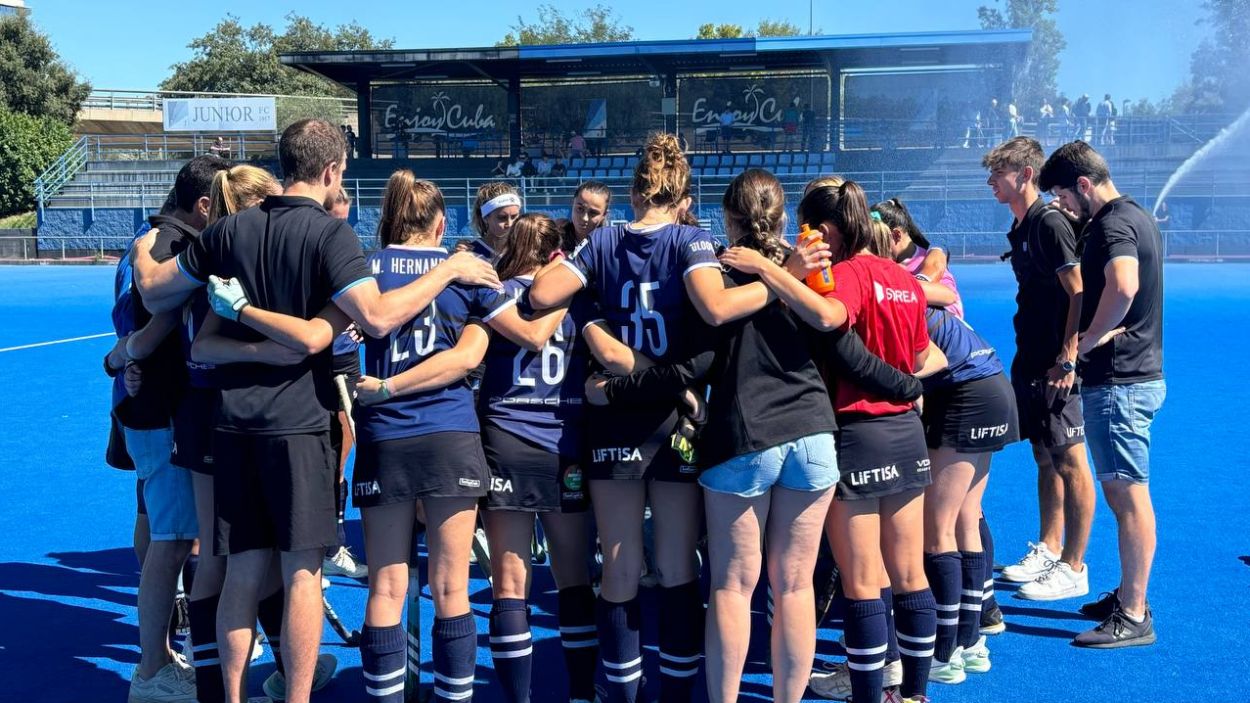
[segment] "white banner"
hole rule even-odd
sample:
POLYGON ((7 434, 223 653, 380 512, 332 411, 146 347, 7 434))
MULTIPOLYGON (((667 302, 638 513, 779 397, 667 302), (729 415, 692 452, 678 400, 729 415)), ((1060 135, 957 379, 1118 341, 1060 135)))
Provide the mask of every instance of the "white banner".
POLYGON ((276 114, 275 97, 260 97, 255 98, 208 98, 168 99, 164 101, 163 118, 165 131, 175 132, 190 131, 276 131, 276 114))

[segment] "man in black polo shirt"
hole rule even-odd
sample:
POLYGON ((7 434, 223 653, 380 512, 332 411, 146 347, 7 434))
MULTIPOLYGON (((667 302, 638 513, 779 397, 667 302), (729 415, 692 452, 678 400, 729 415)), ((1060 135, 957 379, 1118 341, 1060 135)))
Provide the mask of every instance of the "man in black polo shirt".
POLYGON ((1016 219, 1008 236, 1011 246, 1010 260, 1018 283, 1017 312, 1013 320, 1016 336, 1016 352, 1010 372, 1016 395, 1022 437, 1030 441, 1038 468, 1040 539, 1018 563, 1003 568, 1003 578, 1024 584, 1018 593, 1021 598, 1049 601, 1088 594, 1088 570, 1083 561, 1095 507, 1095 493, 1084 446, 1085 426, 1076 373, 1077 335, 1083 288, 1072 224, 1065 215, 1041 200, 1037 180, 1045 157, 1039 143, 1030 137, 1015 137, 995 147, 981 162, 990 172, 988 181, 998 202, 1008 205, 1016 219))
POLYGON ((1152 215, 1113 185, 1105 159, 1086 143, 1078 140, 1060 147, 1046 162, 1040 176, 1040 187, 1053 192, 1065 207, 1087 220, 1081 239, 1081 270, 1085 288, 1081 316, 1079 349, 1084 386, 1081 391, 1091 452, 1099 481, 1118 522, 1121 570, 1120 586, 1103 600, 1083 606, 1080 612, 1101 621, 1098 626, 1075 637, 1076 646, 1107 648, 1152 644, 1156 638, 1146 593, 1156 542, 1155 519, 1148 487, 1150 467, 1150 427, 1166 396, 1163 367, 1163 276, 1161 235, 1152 215))
MULTIPOLYGON (((274 335, 274 340, 311 354, 303 363, 282 367, 253 363, 230 364, 219 369, 222 404, 214 437, 217 546, 229 559, 218 618, 219 651, 228 702, 239 703, 245 698, 243 679, 255 621, 257 597, 274 551, 280 553, 286 600, 283 650, 288 701, 308 701, 321 633, 321 570, 324 548, 335 543, 334 459, 329 442, 329 414, 338 403, 331 379, 330 341, 348 322, 338 309, 357 320, 368 334, 382 336, 423 309, 447 283, 499 284, 488 264, 469 255, 454 257, 409 286, 381 295, 368 269, 357 237, 349 225, 328 215, 322 205, 341 185, 347 150, 341 131, 323 120, 305 120, 289 126, 282 135, 278 152, 287 179, 283 196, 269 196, 260 206, 220 220, 202 234, 201 244, 162 265, 150 259, 151 239, 145 238, 136 245, 136 277, 140 289, 159 307, 175 307, 212 275, 233 279, 260 310, 294 319, 315 332, 314 339, 274 335)), ((262 341, 261 334, 235 320, 222 320, 219 334, 243 342, 262 341)))

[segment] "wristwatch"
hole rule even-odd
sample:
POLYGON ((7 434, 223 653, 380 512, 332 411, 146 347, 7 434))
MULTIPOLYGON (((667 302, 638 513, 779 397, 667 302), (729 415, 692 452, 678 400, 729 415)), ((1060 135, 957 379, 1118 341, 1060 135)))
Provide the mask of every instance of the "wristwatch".
POLYGON ((1074 372, 1076 368, 1076 364, 1072 360, 1064 359, 1058 363, 1059 367, 1061 368, 1064 373, 1070 373, 1074 372))

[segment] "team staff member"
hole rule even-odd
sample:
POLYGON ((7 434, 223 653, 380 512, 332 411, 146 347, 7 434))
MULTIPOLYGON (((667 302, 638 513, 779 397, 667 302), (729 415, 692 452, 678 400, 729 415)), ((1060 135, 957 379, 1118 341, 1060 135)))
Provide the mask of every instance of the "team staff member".
POLYGON ((552 574, 558 590, 558 617, 569 682, 569 700, 587 703, 595 698, 594 681, 598 652, 594 632, 595 599, 586 560, 588 502, 580 463, 583 387, 589 354, 579 328, 594 319, 588 292, 577 295, 570 309, 535 313, 526 295, 538 270, 560 251, 563 232, 547 215, 525 214, 512 226, 508 247, 498 265, 507 303, 485 321, 493 330, 478 399, 483 445, 491 475, 491 489, 483 504, 483 519, 491 552, 493 604, 490 621, 491 652, 508 701, 529 701, 532 643, 528 618, 528 606, 534 517, 537 513, 549 544, 552 574), (518 334, 519 311, 542 330, 528 339, 518 334))
POLYGON ((1106 598, 1082 608, 1084 615, 1103 619, 1098 626, 1077 636, 1072 643, 1083 647, 1108 648, 1153 644, 1156 638, 1146 592, 1156 543, 1155 520, 1148 485, 1150 466, 1150 427, 1167 394, 1163 374, 1163 275, 1161 235, 1152 215, 1114 187, 1105 159, 1086 143, 1077 141, 1058 148, 1041 169, 1040 188, 1053 192, 1065 207, 1088 221, 1082 236, 1081 273, 1086 285, 1081 311, 1082 399, 1095 469, 1118 523, 1121 571, 1120 585, 1106 598))
POLYGON ((1076 373, 1077 331, 1083 296, 1083 283, 1072 225, 1064 214, 1045 205, 1037 187, 1044 156, 1039 142, 1027 137, 1015 137, 994 148, 982 161, 990 173, 988 182, 997 200, 1009 206, 1015 219, 1009 235, 1011 263, 1018 283, 1017 310, 1013 323, 1016 334, 1016 355, 1012 361, 1011 378, 1016 394, 1022 436, 1030 441, 1038 470, 1040 539, 1020 561, 1003 569, 1003 578, 1024 584, 1018 592, 1021 598, 1051 600, 1088 594, 1088 570, 1084 560, 1094 512, 1095 493, 1085 453, 1085 424, 1080 401, 1080 380, 1076 373))
MULTIPOLYGON (((680 458, 668 443, 679 418, 675 403, 657 409, 592 411, 587 417, 589 460, 585 468, 604 554, 604 572, 599 615, 600 646, 611 700, 635 701, 641 670, 637 589, 643 561, 642 526, 645 505, 649 498, 657 536, 656 559, 661 577, 660 616, 661 702, 688 700, 701 653, 702 603, 695 557, 699 510, 698 469, 680 458)), ((680 343, 696 313, 715 325, 727 322, 764 307, 768 291, 758 283, 726 291, 709 233, 675 222, 689 205, 691 172, 675 136, 657 133, 649 138, 634 172, 630 195, 636 221, 627 225, 597 229, 568 260, 543 272, 530 290, 530 302, 540 309, 564 304, 585 287, 596 293, 609 329, 637 353, 615 370, 629 374, 639 365, 681 358, 680 343)))
MULTIPOLYGON (((923 488, 930 483, 930 465, 921 422, 911 404, 882 400, 847 383, 838 383, 833 394, 838 423, 837 444, 841 477, 826 526, 841 572, 844 590, 849 601, 845 627, 853 702, 878 703, 881 693, 887 643, 887 608, 881 597, 881 564, 883 557, 890 583, 902 664, 901 692, 905 699, 925 695, 936 625, 935 604, 923 571, 923 488)), ((924 367, 931 345, 924 322, 925 300, 917 282, 892 261, 871 254, 874 238, 872 223, 862 189, 851 180, 838 187, 818 187, 807 193, 799 207, 799 220, 822 232, 825 243, 806 246, 801 250, 812 269, 824 265, 822 258, 831 256, 837 288, 823 298, 792 276, 765 269, 763 280, 809 324, 825 331, 849 326, 859 333, 868 349, 906 374, 924 367)))
POLYGON ((280 368, 237 363, 218 376, 223 391, 214 451, 219 546, 228 554, 228 572, 218 617, 219 643, 228 700, 234 703, 243 695, 243 676, 256 616, 255 600, 272 550, 280 551, 286 594, 284 655, 289 701, 306 702, 311 687, 321 627, 321 552, 334 541, 333 461, 328 442, 329 412, 336 406, 326 349, 346 321, 331 315, 316 317, 332 300, 372 334, 384 334, 427 304, 443 285, 462 273, 494 282, 493 272, 484 272, 473 262, 463 260, 423 284, 412 284, 383 297, 368 273, 358 239, 346 223, 329 217, 321 205, 341 184, 346 147, 340 131, 322 120, 303 120, 285 129, 279 147, 281 165, 288 178, 283 196, 270 196, 261 206, 220 220, 202 238, 203 252, 194 247, 167 264, 158 264, 149 257, 150 241, 140 240, 136 262, 139 287, 172 310, 212 274, 234 279, 235 295, 229 304, 240 322, 223 322, 223 335, 244 341, 260 341, 248 326, 266 329, 267 309, 309 321, 321 333, 317 343, 306 346, 313 356, 298 365, 280 368), (257 302, 256 310, 247 311, 249 297, 257 302))

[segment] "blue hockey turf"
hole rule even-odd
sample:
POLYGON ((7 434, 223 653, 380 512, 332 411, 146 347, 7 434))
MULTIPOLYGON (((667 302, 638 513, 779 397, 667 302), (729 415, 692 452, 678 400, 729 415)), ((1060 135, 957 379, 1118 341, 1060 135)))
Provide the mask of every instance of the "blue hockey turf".
MULTIPOLYGON (((0 424, 0 493, 10 500, 0 512, 0 699, 15 701, 122 701, 138 657, 135 596, 139 575, 130 545, 134 505, 133 476, 103 464, 110 387, 100 364, 113 339, 105 337, 13 350, 9 348, 109 332, 112 267, 0 267, 0 424)), ((990 640, 994 670, 957 686, 930 686, 933 701, 1212 701, 1243 690, 1241 678, 1250 668, 1250 605, 1250 488, 1244 443, 1236 433, 1247 424, 1242 353, 1250 346, 1250 264, 1180 264, 1167 266, 1167 401, 1155 424, 1152 486, 1159 524, 1159 545, 1151 591, 1159 642, 1153 647, 1114 651, 1079 650, 1068 645, 1072 636, 1089 625, 1074 613, 1079 602, 1032 603, 1013 599, 1006 585, 998 591, 1008 631, 990 640)), ((996 457, 986 501, 1000 562, 1013 562, 1037 534, 1035 471, 1025 444, 1016 444, 996 457)), ((1014 284, 1008 265, 956 266, 970 321, 1007 359, 1011 358, 1014 284)), ((560 701, 564 693, 564 667, 552 612, 555 600, 546 567, 536 567, 534 701, 560 701)), ((1116 585, 1118 574, 1114 519, 1100 499, 1088 556, 1093 596, 1116 585)), ((345 647, 327 627, 323 649, 339 657, 340 673, 316 701, 365 701, 358 652, 345 647)), ((742 700, 768 700, 771 688, 762 656, 763 616, 759 615, 742 700)), ((328 597, 349 627, 360 626, 365 592, 363 585, 336 578, 328 597)), ((477 701, 502 701, 485 645, 479 649, 477 701)), ((470 589, 482 634, 491 599, 485 581, 475 580, 470 589)), ((822 629, 818 657, 835 657, 837 629, 822 629)), ((253 695, 273 666, 268 656, 252 669, 253 695)), ((349 536, 361 556, 358 512, 350 510, 349 536)), ((646 653, 650 694, 656 693, 655 650, 646 653)), ((645 624, 644 641, 654 643, 654 617, 645 624)))

